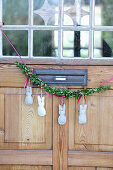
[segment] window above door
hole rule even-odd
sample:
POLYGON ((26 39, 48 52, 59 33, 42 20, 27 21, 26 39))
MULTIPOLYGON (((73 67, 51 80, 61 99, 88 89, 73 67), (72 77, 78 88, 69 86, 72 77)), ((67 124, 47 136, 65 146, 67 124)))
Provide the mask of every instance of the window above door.
MULTIPOLYGON (((0 0, 0 22, 3 22, 4 24, 2 28, 13 44, 19 52, 23 58, 31 63, 36 63, 61 64, 93 64, 98 65, 99 63, 104 64, 113 64, 113 5, 112 0, 107 1, 105 0, 18 0, 0 0)), ((0 31, 0 62, 10 61, 18 57, 14 51, 0 31)))

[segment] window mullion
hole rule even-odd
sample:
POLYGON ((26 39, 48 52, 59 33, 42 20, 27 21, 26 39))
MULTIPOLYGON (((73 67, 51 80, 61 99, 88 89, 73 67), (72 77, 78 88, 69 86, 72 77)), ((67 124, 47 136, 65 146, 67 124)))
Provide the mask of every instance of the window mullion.
POLYGON ((29 18, 28 16, 29 23, 28 36, 28 57, 31 58, 32 58, 33 54, 33 32, 32 28, 33 24, 33 0, 29 0, 29 18))
POLYGON ((59 0, 59 26, 60 28, 58 34, 58 45, 59 43, 58 48, 58 57, 61 58, 63 57, 63 28, 62 30, 63 22, 63 6, 64 0, 61 1, 59 0))
POLYGON ((90 24, 89 22, 90 26, 89 39, 89 55, 91 60, 93 57, 93 53, 94 53, 93 49, 94 45, 94 26, 95 22, 94 24, 95 16, 95 12, 94 14, 95 10, 94 11, 95 7, 95 0, 91 0, 90 3, 90 24))

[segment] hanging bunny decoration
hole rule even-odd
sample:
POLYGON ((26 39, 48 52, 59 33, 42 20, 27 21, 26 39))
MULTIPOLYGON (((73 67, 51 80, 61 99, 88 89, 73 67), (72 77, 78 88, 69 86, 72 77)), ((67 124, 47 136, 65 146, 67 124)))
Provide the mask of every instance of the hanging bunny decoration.
POLYGON ((58 122, 60 125, 64 125, 66 122, 65 109, 65 104, 61 105, 59 105, 59 115, 58 122))
POLYGON ((83 94, 81 94, 83 99, 83 104, 81 106, 80 104, 80 108, 79 121, 80 124, 84 124, 88 121, 87 120, 86 114, 87 108, 86 102, 84 105, 84 97, 83 94))
POLYGON ((32 91, 32 87, 27 86, 26 91, 25 104, 28 105, 32 105, 33 103, 32 91))
POLYGON ((45 98, 43 97, 38 96, 37 99, 38 97, 38 115, 41 116, 45 116, 46 115, 46 111, 44 107, 44 102, 45 98))
POLYGON ((80 124, 85 124, 87 122, 86 113, 87 105, 80 105, 80 108, 79 121, 80 124))

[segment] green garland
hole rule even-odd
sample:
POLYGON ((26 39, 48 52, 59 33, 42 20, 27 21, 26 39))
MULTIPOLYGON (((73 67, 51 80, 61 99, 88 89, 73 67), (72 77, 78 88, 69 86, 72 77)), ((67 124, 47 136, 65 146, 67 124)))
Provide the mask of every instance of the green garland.
POLYGON ((18 62, 15 62, 16 66, 20 68, 25 75, 31 82, 32 83, 36 85, 40 85, 40 87, 44 89, 44 90, 50 94, 56 95, 59 96, 65 96, 67 100, 69 97, 74 98, 76 97, 77 99, 82 95, 79 93, 83 93, 84 96, 89 96, 93 93, 98 93, 103 91, 106 90, 110 89, 112 87, 108 86, 100 85, 100 86, 95 88, 89 89, 85 88, 81 90, 71 91, 67 89, 63 89, 63 90, 58 88, 52 87, 49 86, 40 79, 38 78, 36 74, 32 73, 32 70, 25 66, 25 65, 18 62), (26 74, 26 73, 29 75, 28 77, 26 74))

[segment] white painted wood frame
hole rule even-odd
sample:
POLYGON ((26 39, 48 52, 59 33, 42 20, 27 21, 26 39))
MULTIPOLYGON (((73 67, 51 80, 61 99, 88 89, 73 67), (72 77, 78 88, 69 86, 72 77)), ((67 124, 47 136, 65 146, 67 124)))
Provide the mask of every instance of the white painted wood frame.
MULTIPOLYGON (((93 52, 94 46, 94 31, 113 31, 113 26, 95 26, 95 22, 94 24, 95 18, 95 0, 90 0, 90 8, 89 25, 87 26, 76 26, 72 25, 72 26, 63 25, 63 22, 64 0, 59 0, 59 22, 58 26, 40 25, 33 25, 33 0, 28 0, 29 7, 28 12, 28 25, 3 25, 2 29, 5 30, 27 30, 28 32, 28 56, 23 56, 23 58, 34 59, 35 58, 41 59, 41 57, 43 61, 44 58, 54 59, 55 58, 56 60, 56 57, 43 57, 43 59, 41 56, 37 57, 33 57, 33 31, 36 30, 53 30, 58 31, 58 39, 59 43, 58 48, 58 60, 62 59, 66 60, 69 59, 73 61, 74 60, 89 60, 87 61, 94 59, 94 50, 93 52), (63 31, 89 31, 89 54, 87 58, 76 57, 72 58, 64 58, 63 55, 63 31)), ((0 60, 1 60, 6 57, 7 58, 19 58, 16 56, 3 56, 2 53, 2 34, 0 31, 0 60)), ((2 1, 4 0, 0 0, 0 22, 2 22, 2 1)), ((108 60, 108 58, 104 57, 105 58, 99 58, 99 60, 108 60)), ((113 60, 112 56, 109 60, 113 60)), ((16 48, 18 48, 17 46, 16 48)), ((98 59, 97 57, 96 59, 98 59)))

